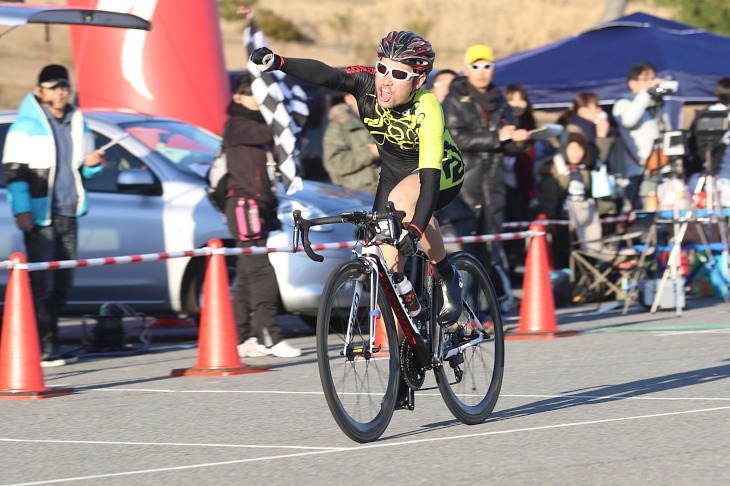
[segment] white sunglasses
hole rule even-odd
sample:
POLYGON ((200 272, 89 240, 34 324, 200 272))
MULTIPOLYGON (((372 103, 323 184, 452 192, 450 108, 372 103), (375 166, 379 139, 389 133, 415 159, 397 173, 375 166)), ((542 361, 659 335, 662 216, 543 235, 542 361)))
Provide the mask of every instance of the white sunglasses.
POLYGON ((474 71, 483 70, 490 70, 494 67, 492 63, 471 63, 473 64, 469 64, 470 69, 474 71))
POLYGON ((397 81, 406 81, 412 78, 420 76, 420 73, 412 73, 400 68, 390 68, 380 61, 377 61, 376 65, 376 69, 378 73, 381 77, 385 77, 389 72, 392 78, 397 81))

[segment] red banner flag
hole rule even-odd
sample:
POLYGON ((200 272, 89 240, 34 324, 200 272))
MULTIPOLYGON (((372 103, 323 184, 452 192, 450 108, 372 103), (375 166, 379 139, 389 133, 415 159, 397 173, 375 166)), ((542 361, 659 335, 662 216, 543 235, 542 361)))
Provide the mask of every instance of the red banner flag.
POLYGON ((75 26, 70 27, 79 96, 79 106, 86 107, 122 108, 155 115, 176 118, 220 134, 227 118, 225 111, 230 99, 230 87, 224 60, 217 0, 200 0, 183 2, 155 0, 68 0, 68 5, 134 14, 151 22, 152 31, 144 31, 75 26))

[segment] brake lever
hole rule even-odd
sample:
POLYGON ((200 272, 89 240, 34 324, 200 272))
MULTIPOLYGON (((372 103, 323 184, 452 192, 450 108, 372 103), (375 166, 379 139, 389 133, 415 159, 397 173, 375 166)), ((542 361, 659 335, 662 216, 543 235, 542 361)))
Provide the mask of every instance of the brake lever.
POLYGON ((293 233, 293 240, 292 253, 297 253, 299 244, 299 238, 301 230, 301 219, 302 219, 300 210, 295 210, 293 213, 294 226, 293 233))
POLYGON ((299 234, 301 231, 301 238, 303 247, 308 257, 315 262, 322 262, 325 258, 317 254, 311 249, 311 243, 309 240, 309 229, 311 226, 311 221, 302 218, 300 210, 295 210, 293 213, 293 218, 295 223, 294 234, 295 235, 294 242, 293 253, 296 253, 298 245, 299 234))

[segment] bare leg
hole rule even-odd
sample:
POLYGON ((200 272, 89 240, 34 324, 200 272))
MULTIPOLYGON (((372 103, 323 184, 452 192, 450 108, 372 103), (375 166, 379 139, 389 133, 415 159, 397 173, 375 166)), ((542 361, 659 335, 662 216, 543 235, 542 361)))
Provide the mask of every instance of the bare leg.
MULTIPOLYGON (((389 200, 393 202, 396 209, 405 212, 404 224, 411 223, 420 190, 420 180, 418 174, 412 174, 401 181, 390 193, 389 200)), ((447 257, 442 236, 436 219, 432 217, 424 231, 420 245, 426 253, 433 264, 437 263, 447 257)), ((384 245, 380 248, 391 272, 403 272, 406 261, 394 246, 384 245)))
POLYGON ((443 260, 446 256, 446 252, 443 239, 438 222, 434 217, 432 217, 424 232, 424 236, 420 244, 421 246, 428 256, 432 264, 435 264, 443 260))

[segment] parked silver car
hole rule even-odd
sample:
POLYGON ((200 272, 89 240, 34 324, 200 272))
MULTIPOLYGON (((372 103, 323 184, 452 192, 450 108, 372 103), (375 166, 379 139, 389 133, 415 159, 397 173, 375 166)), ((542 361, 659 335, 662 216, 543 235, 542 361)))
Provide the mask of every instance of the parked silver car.
MULTIPOLYGON (((213 160, 220 143, 219 137, 181 121, 120 111, 84 110, 89 127, 94 132, 97 148, 125 133, 130 134, 106 152, 106 167, 103 176, 85 183, 89 194, 89 213, 79 220, 78 259, 84 259, 186 250, 204 247, 211 238, 219 238, 228 246, 234 246, 223 217, 212 205, 202 173, 213 160)), ((205 261, 203 257, 195 257, 77 269, 66 312, 71 315, 94 313, 106 302, 124 302, 140 312, 155 316, 196 316, 199 312, 200 289, 203 282, 205 261)), ((315 316, 325 282, 332 269, 341 261, 350 257, 350 250, 325 251, 324 263, 314 263, 302 253, 272 253, 270 257, 278 278, 283 312, 315 316)), ((279 217, 283 224, 282 230, 271 234, 266 245, 270 247, 290 247, 292 240, 292 210, 299 209, 309 218, 350 210, 369 209, 372 205, 372 196, 323 183, 304 181, 304 190, 288 197, 280 191, 279 217)), ((5 260, 15 251, 25 251, 21 233, 15 226, 7 200, 4 178, 0 172, 0 260, 5 260)), ((327 225, 311 233, 313 243, 352 241, 355 236, 353 227, 348 225, 327 225)), ((16 112, 0 113, 0 154, 10 125, 16 118, 16 112)), ((4 296, 8 272, 0 270, 0 295, 4 296)), ((236 257, 229 257, 229 269, 234 267, 236 257)))

